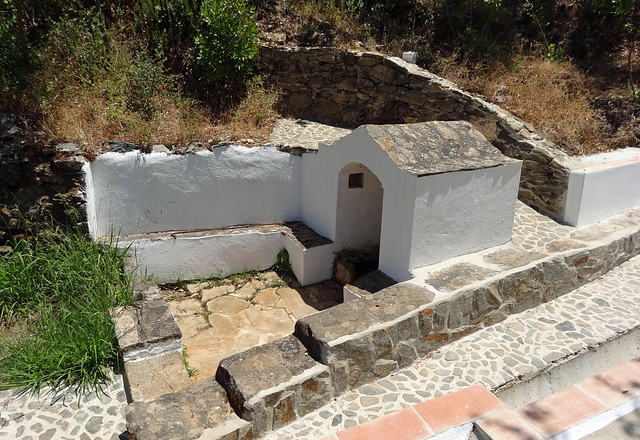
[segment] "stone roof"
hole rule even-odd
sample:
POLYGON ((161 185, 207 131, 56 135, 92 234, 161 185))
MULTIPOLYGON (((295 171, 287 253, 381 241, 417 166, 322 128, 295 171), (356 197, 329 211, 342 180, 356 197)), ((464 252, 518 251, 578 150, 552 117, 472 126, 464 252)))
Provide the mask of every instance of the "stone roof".
POLYGON ((369 134, 388 154, 400 169, 421 176, 487 168, 515 163, 519 161, 505 156, 466 121, 433 121, 420 123, 393 125, 365 125, 364 128, 369 134))

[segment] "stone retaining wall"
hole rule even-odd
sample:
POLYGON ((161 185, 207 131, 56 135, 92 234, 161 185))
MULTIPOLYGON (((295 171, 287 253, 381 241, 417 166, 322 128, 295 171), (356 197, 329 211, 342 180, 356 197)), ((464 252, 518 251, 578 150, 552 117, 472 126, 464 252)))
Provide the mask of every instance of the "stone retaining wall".
POLYGON ((42 214, 52 215, 59 221, 66 223, 71 220, 69 208, 76 208, 80 221, 86 221, 86 205, 82 166, 87 161, 84 157, 71 152, 59 151, 54 148, 34 147, 19 148, 0 147, 0 247, 4 233, 19 233, 26 227, 25 219, 40 220, 42 214))
POLYGON ((269 82, 283 91, 282 109, 296 117, 316 120, 321 122, 354 127, 364 124, 410 123, 437 120, 467 120, 506 155, 524 161, 521 180, 519 197, 542 211, 558 219, 562 220, 569 173, 567 162, 571 159, 531 126, 500 108, 462 90, 453 83, 398 58, 384 56, 377 53, 364 53, 332 48, 283 48, 263 47, 261 55, 262 70, 269 82))

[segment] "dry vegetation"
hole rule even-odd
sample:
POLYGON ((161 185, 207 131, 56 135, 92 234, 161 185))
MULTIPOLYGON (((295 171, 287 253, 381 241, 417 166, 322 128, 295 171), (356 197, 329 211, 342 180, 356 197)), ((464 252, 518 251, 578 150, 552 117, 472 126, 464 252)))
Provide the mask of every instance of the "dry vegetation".
POLYGON ((569 61, 565 60, 552 62, 538 57, 522 57, 514 68, 508 68, 501 64, 496 64, 475 70, 460 64, 443 62, 439 72, 443 76, 470 90, 477 92, 539 129, 551 140, 571 154, 591 154, 624 145, 624 139, 615 139, 615 143, 602 141, 609 134, 606 120, 592 105, 592 97, 587 78, 569 61))
MULTIPOLYGON (((640 0, 600 1, 532 0, 524 2, 477 0, 426 0, 416 1, 362 0, 236 0, 240 8, 256 7, 257 30, 262 40, 288 45, 333 46, 364 50, 378 50, 398 57, 404 49, 419 52, 419 64, 471 91, 480 94, 535 126, 569 154, 585 154, 640 144, 640 91, 631 99, 631 78, 640 78, 640 24, 640 0)), ((204 2, 180 0, 102 1, 100 13, 89 0, 45 1, 40 12, 36 0, 0 0, 3 5, 26 5, 25 14, 33 26, 26 35, 47 35, 42 44, 32 43, 32 65, 23 84, 15 83, 0 70, 0 109, 14 111, 27 120, 35 138, 49 142, 72 141, 89 151, 101 148, 114 138, 141 144, 184 145, 192 141, 236 141, 250 144, 266 141, 277 117, 278 93, 258 77, 209 82, 201 80, 211 68, 198 70, 198 37, 202 37, 204 27, 192 23, 189 29, 180 13, 194 21, 194 7, 204 2), (169 4, 173 14, 164 13, 169 4)), ((0 38, 12 38, 13 49, 0 48, 0 66, 10 68, 19 55, 19 41, 15 27, 0 28, 0 38)), ((0 20, 8 12, 0 8, 0 20)), ((213 47, 208 53, 215 62, 213 47)))

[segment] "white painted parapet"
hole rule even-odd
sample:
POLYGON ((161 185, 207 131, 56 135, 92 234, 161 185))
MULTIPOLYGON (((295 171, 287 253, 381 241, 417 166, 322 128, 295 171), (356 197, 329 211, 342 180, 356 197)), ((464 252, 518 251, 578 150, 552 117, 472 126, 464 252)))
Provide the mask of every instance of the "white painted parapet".
POLYGON ((90 214, 90 232, 94 238, 116 235, 126 235, 166 231, 210 229, 245 224, 266 224, 300 219, 300 201, 301 157, 278 151, 275 146, 254 147, 228 146, 186 155, 174 155, 163 153, 142 154, 138 152, 101 154, 91 165, 87 178, 88 210, 90 214))
POLYGON ((586 157, 580 158, 578 164, 574 166, 569 176, 569 183, 565 211, 564 221, 573 226, 582 226, 597 222, 611 216, 640 205, 640 148, 628 148, 586 157))

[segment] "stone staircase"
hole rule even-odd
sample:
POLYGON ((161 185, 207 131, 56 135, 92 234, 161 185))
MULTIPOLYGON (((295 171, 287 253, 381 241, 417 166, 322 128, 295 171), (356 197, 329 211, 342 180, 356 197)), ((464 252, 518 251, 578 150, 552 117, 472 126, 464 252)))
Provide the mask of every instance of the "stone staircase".
MULTIPOLYGON (((637 346, 639 287, 640 262, 634 259, 618 270, 621 275, 605 275, 608 284, 603 291, 590 291, 586 286, 640 253, 640 208, 613 217, 604 222, 579 229, 566 228, 564 238, 557 230, 536 228, 536 213, 525 212, 531 223, 516 226, 533 229, 525 239, 515 234, 511 243, 421 271, 412 282, 398 284, 298 320, 294 334, 225 359, 220 364, 215 384, 205 380, 147 402, 133 403, 126 412, 130 431, 140 439, 162 438, 160 429, 180 429, 185 438, 257 438, 265 436, 269 439, 318 438, 444 394, 480 383, 500 396, 522 383, 543 383, 549 372, 606 344, 624 344, 613 352, 637 357, 626 348, 637 346), (208 408, 218 407, 223 418, 202 415, 179 421, 199 408, 200 398, 184 398, 184 392, 193 397, 200 386, 225 390, 221 392, 207 392, 208 408)), ((588 376, 598 372, 586 369, 588 376)), ((527 395, 512 391, 513 396, 527 395)))

